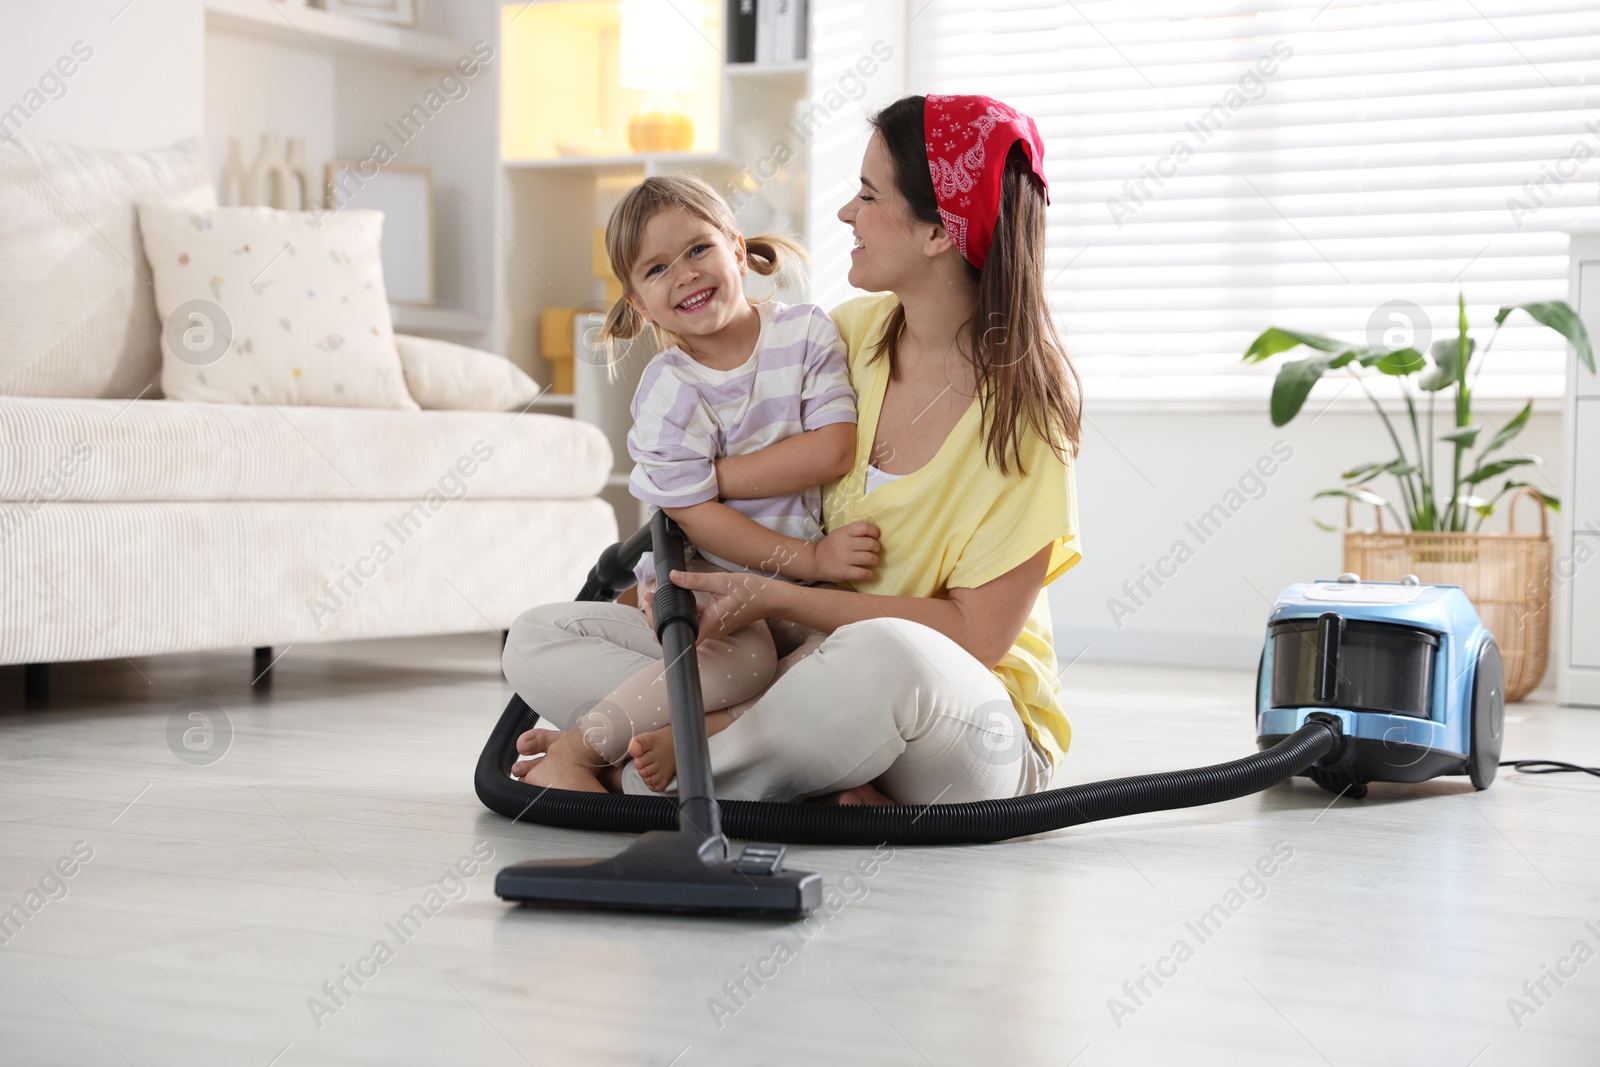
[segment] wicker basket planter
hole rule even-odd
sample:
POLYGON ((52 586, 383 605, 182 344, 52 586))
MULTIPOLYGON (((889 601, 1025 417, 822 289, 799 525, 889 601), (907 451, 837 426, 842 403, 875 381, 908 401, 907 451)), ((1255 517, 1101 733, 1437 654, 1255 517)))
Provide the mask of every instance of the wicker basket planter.
POLYGON ((1506 701, 1519 701, 1537 687, 1547 668, 1549 646, 1552 548, 1545 508, 1538 494, 1524 488, 1513 497, 1508 512, 1508 532, 1385 532, 1379 510, 1376 530, 1350 529, 1348 504, 1344 548, 1344 568, 1366 580, 1395 582, 1412 573, 1423 583, 1460 585, 1498 644, 1504 661, 1506 701), (1523 495, 1533 496, 1538 505, 1541 529, 1538 534, 1515 532, 1515 506, 1523 495))

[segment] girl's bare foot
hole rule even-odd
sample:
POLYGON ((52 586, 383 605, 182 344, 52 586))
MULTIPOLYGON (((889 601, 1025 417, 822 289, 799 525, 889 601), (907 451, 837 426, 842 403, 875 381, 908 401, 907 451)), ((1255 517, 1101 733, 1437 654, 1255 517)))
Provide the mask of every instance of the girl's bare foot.
POLYGON ((839 792, 833 797, 833 802, 842 806, 887 806, 894 805, 895 801, 879 791, 869 783, 839 792))
POLYGON ((636 735, 629 744, 628 751, 644 784, 654 792, 664 792, 674 777, 676 768, 671 726, 661 728, 636 735))

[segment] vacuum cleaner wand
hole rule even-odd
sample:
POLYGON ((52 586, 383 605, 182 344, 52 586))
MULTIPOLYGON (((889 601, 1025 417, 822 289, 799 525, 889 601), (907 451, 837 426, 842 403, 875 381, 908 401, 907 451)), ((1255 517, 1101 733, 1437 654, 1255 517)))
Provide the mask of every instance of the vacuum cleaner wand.
MULTIPOLYGON (((494 888, 500 898, 533 904, 681 912, 804 915, 816 909, 822 898, 820 875, 783 869, 783 846, 748 844, 738 859, 730 861, 713 782, 696 653, 698 618, 693 593, 670 582, 670 571, 684 569, 683 533, 662 510, 655 513, 649 528, 657 576, 654 610, 657 636, 664 650, 678 782, 678 829, 648 831, 624 851, 608 859, 531 861, 501 869, 494 888)), ((590 574, 583 599, 609 599, 632 582, 621 571, 631 567, 643 550, 642 531, 625 544, 611 547, 590 574)))
POLYGON ((681 833, 696 832, 706 840, 722 837, 720 815, 714 791, 697 658, 698 618, 694 593, 671 582, 670 571, 685 567, 682 537, 663 511, 657 511, 651 525, 658 549, 654 556, 657 583, 654 607, 656 634, 663 651, 669 695, 670 718, 676 758, 681 833))

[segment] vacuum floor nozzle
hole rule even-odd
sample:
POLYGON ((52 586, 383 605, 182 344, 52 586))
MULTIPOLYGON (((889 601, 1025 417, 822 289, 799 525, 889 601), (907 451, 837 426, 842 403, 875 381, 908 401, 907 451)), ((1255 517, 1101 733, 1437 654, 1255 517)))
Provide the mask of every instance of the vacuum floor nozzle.
POLYGON ((807 915, 821 903, 822 879, 816 874, 782 869, 783 848, 769 845, 747 845, 742 855, 731 862, 727 857, 728 840, 720 835, 706 839, 682 830, 647 832, 623 852, 607 859, 530 861, 503 868, 496 877, 495 892, 502 899, 551 906, 680 912, 789 916, 807 915))

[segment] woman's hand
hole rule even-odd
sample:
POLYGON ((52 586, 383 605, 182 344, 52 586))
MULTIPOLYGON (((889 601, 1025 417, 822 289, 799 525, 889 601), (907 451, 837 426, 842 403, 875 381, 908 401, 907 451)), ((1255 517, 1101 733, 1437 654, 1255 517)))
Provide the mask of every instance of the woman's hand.
POLYGON ((773 615, 777 607, 774 586, 787 584, 775 579, 752 573, 694 572, 673 570, 670 577, 675 584, 687 590, 710 593, 711 602, 699 610, 699 625, 696 644, 712 638, 722 638, 749 624, 773 615))

